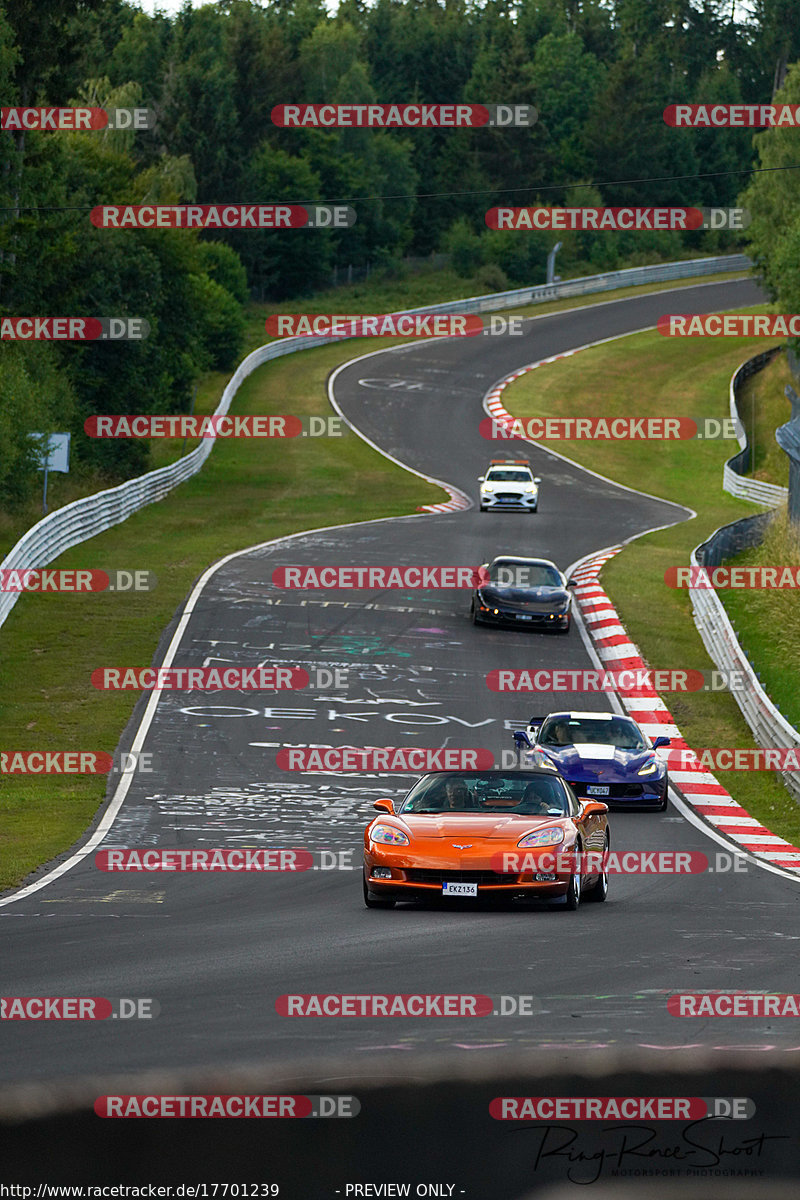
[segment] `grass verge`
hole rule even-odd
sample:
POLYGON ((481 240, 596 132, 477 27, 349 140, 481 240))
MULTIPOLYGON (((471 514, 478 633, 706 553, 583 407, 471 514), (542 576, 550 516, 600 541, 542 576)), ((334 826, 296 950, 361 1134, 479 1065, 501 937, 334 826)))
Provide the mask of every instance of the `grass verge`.
MULTIPOLYGON (((618 482, 634 482, 645 491, 694 508, 697 518, 635 540, 603 569, 603 579, 625 626, 647 662, 654 668, 713 669, 695 627, 688 591, 667 589, 663 581, 667 567, 688 564, 691 550, 721 525, 760 509, 721 491, 723 462, 737 449, 735 441, 545 442, 541 443, 618 482)), ((728 383, 737 365, 764 348, 760 339, 666 339, 652 331, 626 337, 535 370, 506 388, 502 402, 518 418, 550 416, 653 416, 724 417, 728 415, 728 383)), ((694 747, 753 747, 752 736, 731 694, 698 692, 664 696, 687 742, 694 747)), ((797 844, 800 840, 800 809, 773 773, 725 772, 719 776, 738 802, 776 833, 797 844)))
MULTIPOLYGON (((745 382, 738 394, 737 405, 751 450, 751 467, 747 477, 788 487, 788 457, 775 441, 775 430, 791 418, 791 404, 784 391, 787 384, 795 384, 785 354, 780 354, 745 382)), ((734 445, 731 454, 738 449, 734 445)))
MULTIPOLYGON (((800 660, 800 607, 796 590, 790 589, 731 589, 720 594, 743 648, 758 672, 762 686, 786 719, 796 727, 800 727, 800 695, 798 691, 798 664, 800 660)), ((731 564, 737 566, 783 566, 800 567, 800 529, 789 524, 785 506, 776 513, 763 541, 758 547, 744 552, 731 560, 731 564)))
MULTIPOLYGON (((800 725, 800 697, 797 686, 797 665, 800 660, 800 608, 795 591, 780 589, 733 589, 719 593, 741 643, 759 674, 763 687, 787 720, 796 727, 800 725)), ((775 440, 775 429, 791 418, 791 404, 783 391, 788 383, 797 386, 784 355, 780 355, 746 382, 740 392, 738 405, 750 445, 754 449, 752 477, 787 487, 789 458, 775 440)), ((761 545, 734 557, 730 564, 738 566, 800 566, 800 532, 791 528, 785 506, 777 512, 761 545)))

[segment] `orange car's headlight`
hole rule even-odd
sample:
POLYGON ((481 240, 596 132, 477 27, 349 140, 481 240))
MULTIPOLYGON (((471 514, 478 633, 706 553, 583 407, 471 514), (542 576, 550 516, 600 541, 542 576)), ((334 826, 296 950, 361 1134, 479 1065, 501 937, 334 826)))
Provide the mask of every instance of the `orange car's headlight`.
POLYGON ((409 845, 409 838, 405 833, 398 829, 388 825, 378 824, 371 830, 370 835, 371 840, 379 843, 391 845, 409 845))
POLYGON ((518 842, 518 846, 522 848, 540 846, 556 845, 564 841, 564 830, 560 827, 548 827, 550 828, 541 829, 534 831, 526 835, 518 842))

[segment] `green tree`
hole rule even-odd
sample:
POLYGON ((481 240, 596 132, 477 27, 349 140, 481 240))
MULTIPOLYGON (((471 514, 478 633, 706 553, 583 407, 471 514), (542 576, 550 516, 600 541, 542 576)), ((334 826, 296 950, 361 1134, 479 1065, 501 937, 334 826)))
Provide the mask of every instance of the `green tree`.
POLYGON ((38 460, 37 444, 29 434, 63 432, 75 427, 78 409, 76 396, 67 378, 59 369, 53 347, 43 343, 22 344, 4 342, 0 368, 0 505, 14 511, 42 489, 42 477, 37 468, 38 460))
POLYGON ((459 217, 451 226, 442 240, 442 249, 450 256, 452 267, 459 276, 467 278, 473 276, 483 261, 483 246, 481 237, 474 231, 465 217, 459 217))
MULTIPOLYGON (((758 163, 763 173, 755 174, 740 199, 742 205, 750 209, 753 219, 746 235, 749 249, 759 268, 772 298, 778 302, 782 312, 800 312, 800 297, 797 290, 797 265, 798 231, 800 227, 800 183, 797 170, 789 169, 798 161, 796 129, 775 126, 754 137, 758 163)), ((775 104, 800 105, 800 61, 789 66, 784 84, 775 97, 775 104)))

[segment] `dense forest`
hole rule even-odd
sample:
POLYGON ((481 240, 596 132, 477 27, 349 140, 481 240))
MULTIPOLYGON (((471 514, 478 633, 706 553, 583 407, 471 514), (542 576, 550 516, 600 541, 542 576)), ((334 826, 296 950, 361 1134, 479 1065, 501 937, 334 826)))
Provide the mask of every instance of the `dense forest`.
MULTIPOLYGON (((141 343, 84 345, 3 342, 0 351, 0 503, 13 509, 38 486, 29 430, 79 429, 92 412, 186 412, 194 380, 207 369, 232 370, 241 349, 245 304, 251 295, 271 300, 310 295, 350 267, 397 273, 405 256, 445 252, 456 270, 487 292, 543 280, 549 247, 560 239, 559 273, 566 276, 685 256, 749 248, 784 311, 800 311, 800 175, 800 152, 798 129, 675 129, 664 123, 663 109, 673 103, 800 101, 800 0, 608 0, 443 0, 342 0, 334 13, 317 0, 226 0, 169 16, 145 14, 120 0, 5 0, 0 3, 0 94, 3 106, 147 107, 157 115, 153 130, 0 131, 0 315, 131 315, 148 320, 152 334, 141 343), (496 205, 571 204, 746 205, 754 216, 744 242, 725 232, 525 233, 487 229, 484 214, 496 205), (99 204, 184 203, 348 202, 358 212, 355 226, 340 231, 198 231, 95 229, 88 212, 99 204), (269 114, 278 103, 321 102, 533 103, 540 117, 530 129, 294 129, 275 126, 269 114)), ((75 461, 114 480, 147 468, 146 443, 74 438, 75 461)))

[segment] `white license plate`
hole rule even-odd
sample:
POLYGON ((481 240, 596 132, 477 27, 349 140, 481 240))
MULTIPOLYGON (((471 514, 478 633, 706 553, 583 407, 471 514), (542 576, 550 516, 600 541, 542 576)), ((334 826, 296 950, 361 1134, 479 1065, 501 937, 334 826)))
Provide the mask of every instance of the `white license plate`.
POLYGON ((532 616, 523 614, 517 614, 517 619, 525 621, 529 621, 533 619, 532 616))
POLYGON ((588 795, 597 796, 608 796, 610 791, 609 786, 587 786, 586 790, 588 795))
POLYGON ((475 883, 466 883, 445 881, 442 885, 442 890, 444 895, 459 896, 477 896, 479 886, 475 883))

